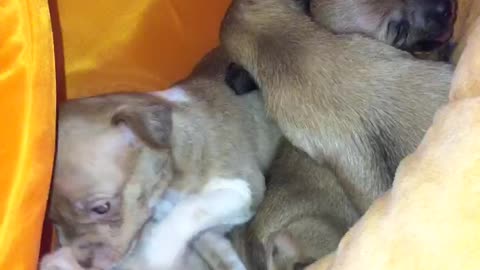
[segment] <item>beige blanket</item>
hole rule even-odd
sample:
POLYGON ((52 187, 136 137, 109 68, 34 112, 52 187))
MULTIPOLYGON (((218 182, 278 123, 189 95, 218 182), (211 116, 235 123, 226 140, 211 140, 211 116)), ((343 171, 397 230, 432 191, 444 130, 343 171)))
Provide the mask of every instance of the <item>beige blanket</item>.
MULTIPOLYGON (((450 96, 450 103, 438 112, 431 127, 417 150, 403 160, 398 168, 393 188, 386 194, 375 202, 366 214, 345 236, 336 252, 308 268, 308 270, 432 270, 480 270, 480 264, 480 82, 480 19, 476 22, 468 17, 470 21, 466 24, 475 25, 464 32, 469 37, 458 65, 450 96)), ((473 6, 480 6, 480 0, 472 0, 473 6)))

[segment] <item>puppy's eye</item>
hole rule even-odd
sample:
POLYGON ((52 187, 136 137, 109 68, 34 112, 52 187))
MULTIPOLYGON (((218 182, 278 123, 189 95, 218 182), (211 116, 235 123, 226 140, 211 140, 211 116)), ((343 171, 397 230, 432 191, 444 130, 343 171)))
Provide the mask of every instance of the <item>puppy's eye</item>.
POLYGON ((91 211, 99 215, 103 215, 109 212, 111 207, 111 206, 110 202, 107 201, 100 205, 96 206, 92 208, 91 207, 91 211))

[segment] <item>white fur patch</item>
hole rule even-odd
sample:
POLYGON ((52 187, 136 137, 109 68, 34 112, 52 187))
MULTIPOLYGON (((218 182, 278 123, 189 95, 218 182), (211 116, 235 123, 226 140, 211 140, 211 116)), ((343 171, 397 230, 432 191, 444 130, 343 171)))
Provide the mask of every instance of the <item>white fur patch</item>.
POLYGON ((212 178, 203 189, 203 192, 206 192, 226 189, 227 190, 234 191, 236 192, 243 197, 248 200, 251 200, 252 194, 251 190, 249 186, 248 182, 242 179, 220 178, 212 178))
POLYGON ((76 262, 71 250, 67 248, 61 248, 53 253, 46 255, 42 260, 39 269, 42 270, 50 270, 54 269, 71 270, 80 269, 80 266, 76 262))
POLYGON ((186 103, 191 101, 191 98, 185 90, 186 89, 176 86, 169 89, 164 90, 160 91, 152 92, 153 95, 160 97, 164 99, 173 103, 186 103))
POLYGON ((144 231, 141 239, 138 243, 138 253, 133 252, 133 260, 142 260, 152 266, 152 269, 171 269, 182 257, 188 249, 189 242, 201 233, 208 230, 222 226, 233 226, 247 222, 254 215, 251 211, 252 194, 248 184, 245 180, 239 179, 213 178, 209 182, 200 193, 191 195, 182 200, 171 209, 171 205, 158 205, 161 209, 168 213, 161 222, 149 223, 147 231, 144 231))
POLYGON ((232 210, 236 204, 237 210, 229 215, 225 214, 224 219, 224 225, 237 225, 248 221, 254 214, 249 207, 252 205, 252 193, 247 181, 239 178, 212 178, 203 189, 202 192, 207 194, 220 193, 229 194, 225 196, 218 196, 217 202, 226 209, 231 208, 232 210), (237 206, 243 205, 243 207, 239 207, 237 206))

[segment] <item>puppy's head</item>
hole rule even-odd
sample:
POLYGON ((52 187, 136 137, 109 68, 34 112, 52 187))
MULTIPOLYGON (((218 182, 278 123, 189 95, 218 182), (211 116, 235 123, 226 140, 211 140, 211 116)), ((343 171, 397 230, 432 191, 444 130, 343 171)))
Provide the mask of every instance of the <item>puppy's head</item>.
POLYGON ((287 231, 280 231, 275 233, 268 239, 266 248, 266 252, 267 258, 266 258, 268 270, 302 270, 316 261, 314 258, 309 258, 304 255, 299 245, 292 235, 287 231))
MULTIPOLYGON (((63 105, 59 114, 58 145, 53 183, 52 200, 49 214, 56 227, 61 245, 73 245, 81 239, 84 253, 92 255, 106 253, 113 263, 123 255, 139 229, 149 216, 149 203, 161 193, 171 179, 173 172, 169 143, 172 127, 172 105, 153 96, 142 94, 115 94, 72 101, 63 105), (90 241, 84 239, 96 239, 90 241)), ((82 263, 95 261, 95 258, 84 258, 82 263)))
POLYGON ((399 45, 412 51, 430 51, 439 47, 449 41, 452 36, 456 17, 457 5, 457 0, 407 0, 406 13, 405 17, 411 26, 407 34, 403 39, 399 39, 401 45, 399 45))
POLYGON ((293 0, 301 3, 307 13, 317 22, 329 28, 336 33, 362 33, 407 51, 427 51, 435 49, 448 41, 452 34, 456 10, 456 0, 364 0, 360 1, 340 0, 293 0))

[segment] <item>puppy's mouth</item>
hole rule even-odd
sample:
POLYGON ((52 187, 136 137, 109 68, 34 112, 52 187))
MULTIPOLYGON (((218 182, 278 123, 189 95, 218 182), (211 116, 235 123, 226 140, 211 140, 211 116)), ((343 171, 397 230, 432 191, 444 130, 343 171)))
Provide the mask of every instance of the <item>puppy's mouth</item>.
POLYGON ((411 24, 406 20, 399 21, 393 21, 388 24, 388 34, 393 37, 392 41, 392 45, 403 50, 414 52, 427 52, 432 51, 446 44, 451 38, 453 34, 453 27, 443 32, 439 35, 435 37, 428 37, 424 39, 419 40, 413 43, 409 43, 411 29, 411 24))
POLYGON ((444 42, 432 40, 427 40, 423 41, 420 41, 414 44, 411 49, 414 52, 427 52, 432 51, 442 46, 442 45, 446 43, 444 42))
POLYGON ((418 52, 426 52, 434 50, 441 47, 447 43, 451 38, 453 34, 453 30, 448 30, 436 38, 435 39, 427 40, 421 40, 413 44, 412 49, 413 51, 418 52))
POLYGON ((119 261, 121 257, 120 253, 116 250, 105 244, 101 242, 91 242, 78 245, 78 249, 76 256, 78 262, 83 268, 90 269, 92 268, 106 270, 111 268, 115 263, 119 261))

